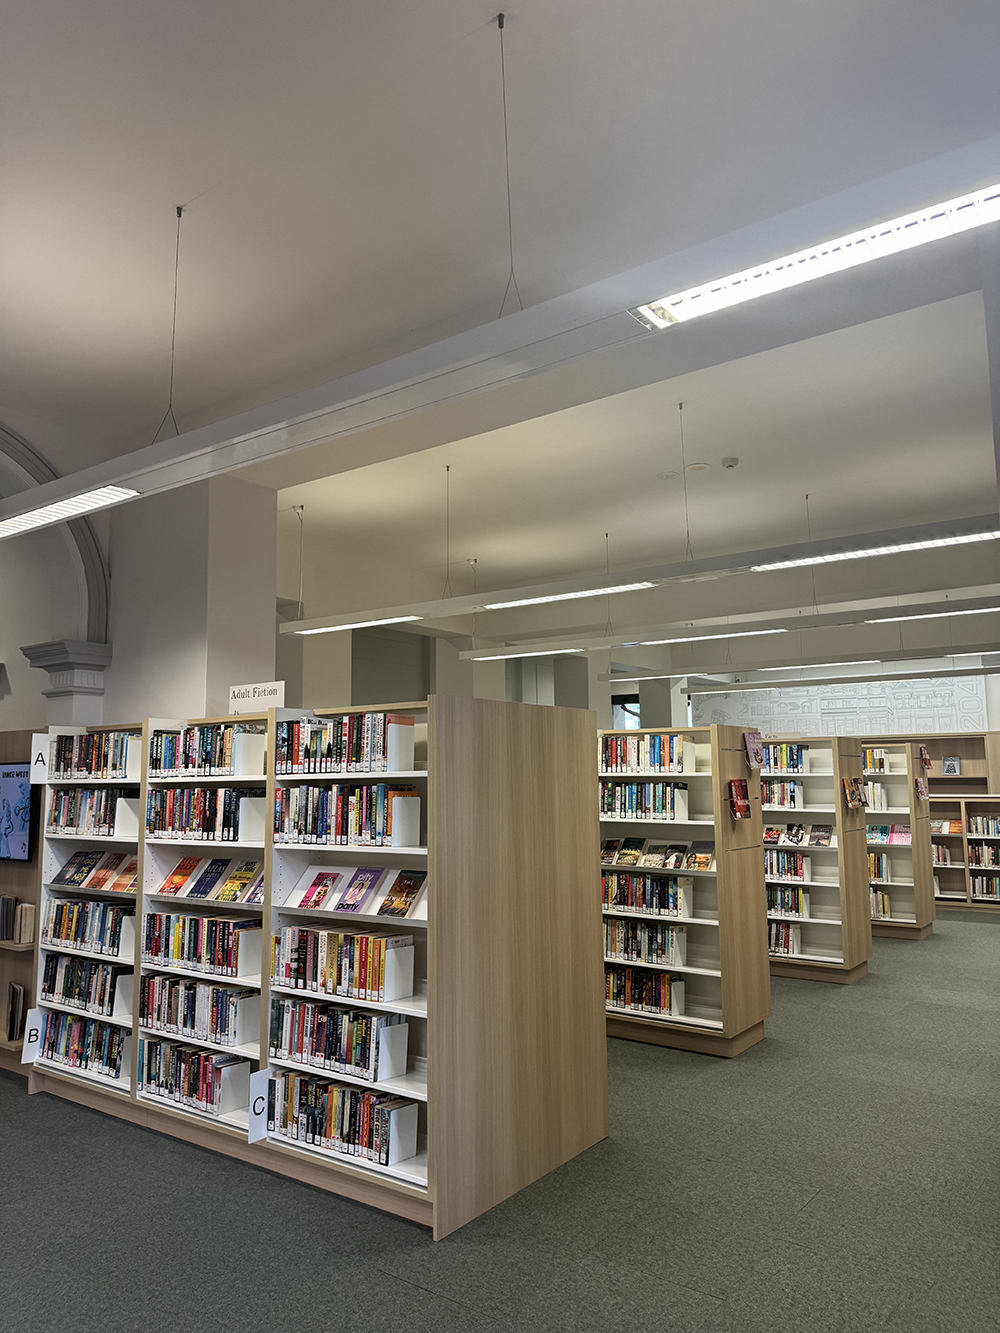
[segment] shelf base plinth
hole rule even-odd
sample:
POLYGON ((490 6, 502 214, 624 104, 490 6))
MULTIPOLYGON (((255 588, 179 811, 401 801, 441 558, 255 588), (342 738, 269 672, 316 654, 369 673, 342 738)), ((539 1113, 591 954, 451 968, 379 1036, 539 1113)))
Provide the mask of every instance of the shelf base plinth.
POLYGON ((894 938, 916 941, 926 939, 932 932, 934 923, 929 923, 923 926, 912 926, 872 921, 872 937, 894 938))
POLYGON ((728 1058, 734 1057, 763 1039, 764 1023, 760 1022, 733 1036, 727 1037, 722 1034, 703 1030, 676 1028, 657 1020, 646 1020, 640 1017, 628 1018, 608 1015, 606 1019, 608 1037, 660 1045, 682 1050, 728 1058))
POLYGON ((868 974, 868 960, 849 968, 841 964, 804 963, 793 960, 770 959, 770 974, 775 976, 812 981, 843 984, 854 984, 868 974))

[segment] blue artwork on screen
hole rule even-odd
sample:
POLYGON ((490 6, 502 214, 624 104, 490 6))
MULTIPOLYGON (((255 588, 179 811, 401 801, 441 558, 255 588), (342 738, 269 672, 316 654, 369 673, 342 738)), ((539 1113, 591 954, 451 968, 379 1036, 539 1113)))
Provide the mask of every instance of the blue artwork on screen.
POLYGON ((29 766, 25 764, 0 765, 0 859, 29 860, 30 813, 31 809, 29 774, 29 766))

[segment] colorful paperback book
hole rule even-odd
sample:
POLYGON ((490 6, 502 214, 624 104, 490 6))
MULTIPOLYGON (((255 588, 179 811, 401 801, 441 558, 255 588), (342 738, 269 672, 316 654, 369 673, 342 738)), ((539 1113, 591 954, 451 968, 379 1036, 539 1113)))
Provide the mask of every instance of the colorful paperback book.
POLYGON ((892 845, 911 845, 911 830, 909 825, 894 825, 890 826, 889 843, 892 845))
POLYGON ((99 865, 105 853, 100 850, 85 850, 74 853, 52 881, 53 885, 80 887, 99 865))
POLYGON ((668 844, 650 842, 643 853, 639 864, 644 867, 663 868, 665 863, 667 853, 672 850, 668 844))
POLYGON ((784 831, 783 826, 777 825, 765 826, 763 830, 763 841, 764 845, 775 845, 780 842, 784 831))
POLYGON ((261 863, 255 859, 236 862, 235 868, 230 875, 213 890, 210 896, 215 902, 239 902, 249 885, 254 881, 261 867, 261 863))
POLYGON ((738 820, 748 819, 751 814, 747 781, 743 779, 731 779, 729 783, 729 801, 731 812, 734 818, 738 820))
POLYGON ((329 906, 336 902, 338 886, 342 887, 346 872, 334 869, 314 867, 302 878, 308 881, 303 885, 301 880, 286 903, 305 909, 318 909, 329 906))
POLYGON ((616 855, 621 845, 621 839, 603 839, 601 847, 601 859, 603 863, 608 864, 614 863, 616 855))
POLYGON ((185 893, 178 895, 190 899, 208 899, 216 885, 226 876, 233 862, 229 857, 211 858, 211 860, 185 893))
POLYGON ((683 868, 687 856, 688 848, 687 844, 671 844, 666 848, 663 866, 666 869, 679 869, 683 868))
POLYGON ((156 891, 156 895, 171 896, 178 895, 186 884, 207 864, 207 859, 194 856, 189 856, 181 859, 156 891))
POLYGON ((334 910, 341 912, 361 912, 365 903, 371 895, 385 872, 384 867, 359 867, 347 885, 334 910))
POLYGON ((131 855, 123 865, 115 878, 106 885, 106 891, 136 894, 137 890, 137 857, 131 855))
POLYGON ((87 879, 84 886, 89 890, 107 890, 109 885, 128 858, 128 854, 121 852, 108 852, 103 857, 100 862, 87 879))
POLYGON ((804 824, 789 824, 785 826, 783 834, 780 840, 781 845, 790 846, 801 846, 807 841, 807 826, 804 824))
POLYGON ((251 905, 259 905, 263 903, 264 897, 264 883, 265 873, 263 865, 259 863, 257 872, 253 879, 247 887, 239 901, 244 904, 251 905))
POLYGON ((420 894, 428 873, 422 870, 401 870, 392 881, 378 910, 378 915, 400 917, 408 915, 420 894))
POLYGON ((752 769, 761 769, 764 765, 765 754, 764 753, 762 737, 760 731, 747 731, 743 733, 748 765, 752 769))
POLYGON ((812 824, 809 835, 808 845, 812 847, 827 847, 832 846, 833 826, 824 824, 812 824))
POLYGON ((936 834, 940 835, 949 832, 948 825, 949 821, 941 819, 930 819, 929 824, 931 835, 936 834))
POLYGON ((867 831, 867 842, 877 844, 888 844, 890 837, 890 826, 884 825, 869 825, 867 831))
POLYGON ((684 868, 706 871, 713 869, 715 846, 713 841, 693 841, 687 854, 684 868))
POLYGON ((638 865, 644 849, 646 840, 642 838, 625 838, 622 842, 615 859, 615 865, 631 866, 638 865))

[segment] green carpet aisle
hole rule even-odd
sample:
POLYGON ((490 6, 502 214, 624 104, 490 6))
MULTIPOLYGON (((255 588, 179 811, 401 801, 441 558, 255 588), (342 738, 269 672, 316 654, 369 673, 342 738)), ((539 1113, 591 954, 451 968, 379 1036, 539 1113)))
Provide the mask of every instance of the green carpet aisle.
POLYGON ((871 978, 852 988, 777 980, 766 1042, 731 1062, 611 1041, 612 1138, 436 1246, 416 1226, 43 1095, 29 1099, 15 1076, 0 1075, 0 1328, 5 1333, 250 1333, 277 1328, 330 1328, 342 1333, 455 1333, 648 1329, 657 1333, 854 1333, 861 1330, 994 1332, 1000 1322, 1000 1023, 1000 919, 943 915, 926 944, 878 940, 871 978))

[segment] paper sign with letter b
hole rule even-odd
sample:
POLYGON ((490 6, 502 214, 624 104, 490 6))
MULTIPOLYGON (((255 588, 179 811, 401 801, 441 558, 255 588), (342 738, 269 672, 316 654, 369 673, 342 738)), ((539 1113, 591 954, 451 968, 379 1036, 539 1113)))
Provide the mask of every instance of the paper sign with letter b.
POLYGON ((273 1076, 273 1070, 269 1066, 250 1075, 249 1086, 248 1142, 253 1143, 265 1138, 267 1133, 268 1119, 268 1082, 273 1076))
POLYGON ((28 1010, 25 1016, 25 1025, 21 1060, 23 1064, 32 1063, 38 1058, 43 1024, 41 1010, 36 1007, 28 1010))

